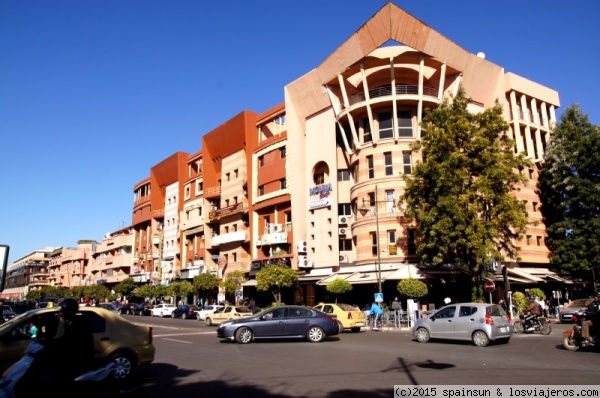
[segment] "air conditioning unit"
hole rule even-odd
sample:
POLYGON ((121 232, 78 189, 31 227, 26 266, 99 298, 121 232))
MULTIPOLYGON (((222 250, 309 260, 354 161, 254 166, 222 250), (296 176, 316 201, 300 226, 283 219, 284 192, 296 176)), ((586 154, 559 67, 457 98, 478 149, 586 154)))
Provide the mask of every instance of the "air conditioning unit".
POLYGON ((273 224, 272 227, 272 232, 282 232, 283 228, 281 224, 273 224))
POLYGON ((261 240, 256 240, 255 245, 256 246, 261 246, 262 244, 261 240))
POLYGON ((342 225, 344 225, 348 224, 349 218, 350 217, 343 215, 345 216, 339 216, 338 219, 338 223, 342 225))
POLYGON ((339 235, 344 236, 342 235, 346 235, 347 231, 347 228, 339 228, 338 231, 339 235))
POLYGON ((298 242, 297 251, 299 253, 306 253, 307 251, 307 242, 305 241, 300 241, 298 242))
POLYGON ((348 257, 346 256, 348 255, 340 255, 339 258, 339 262, 347 262, 348 257))
POLYGON ((307 256, 299 256, 298 259, 298 266, 302 268, 311 268, 312 266, 312 261, 307 258, 307 256))

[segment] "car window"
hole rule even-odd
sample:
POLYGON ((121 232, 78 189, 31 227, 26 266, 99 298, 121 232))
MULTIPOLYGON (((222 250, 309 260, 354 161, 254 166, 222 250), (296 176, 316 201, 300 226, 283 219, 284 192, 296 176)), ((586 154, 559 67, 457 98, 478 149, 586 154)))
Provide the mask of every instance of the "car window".
POLYGON ((312 316, 312 312, 310 310, 302 308, 295 308, 291 309, 288 309, 288 313, 287 316, 291 318, 311 317, 312 316))
POLYGON ((233 307, 228 307, 222 312, 225 313, 230 313, 233 309, 233 307))
POLYGON ((587 300, 576 300, 572 302, 566 307, 583 307, 587 306, 586 301, 587 300))
POLYGON ((438 318, 450 318, 454 317, 455 312, 456 308, 455 306, 449 306, 451 307, 446 307, 436 312, 435 317, 438 318))
POLYGON ((104 333, 106 330, 106 322, 105 318, 98 314, 92 311, 83 311, 77 314, 79 316, 85 316, 91 324, 92 332, 95 333, 104 333))
POLYGON ((459 317, 462 317, 469 316, 477 312, 477 307, 471 306, 461 306, 459 312, 459 317))
POLYGON ((285 315, 285 308, 277 308, 265 314, 264 317, 266 319, 276 319, 283 318, 285 315))
POLYGON ((320 310, 323 312, 329 314, 333 313, 334 311, 333 307, 330 305, 324 305, 322 309, 320 310))
POLYGON ((356 311, 357 309, 352 306, 353 305, 342 303, 338 304, 337 305, 344 311, 356 311))
POLYGON ((240 313, 250 313, 252 312, 249 307, 245 306, 239 306, 235 307, 237 312, 240 313))
POLYGON ((506 314, 505 313, 501 306, 497 305, 493 305, 486 307, 486 314, 490 315, 491 316, 503 316, 506 314))

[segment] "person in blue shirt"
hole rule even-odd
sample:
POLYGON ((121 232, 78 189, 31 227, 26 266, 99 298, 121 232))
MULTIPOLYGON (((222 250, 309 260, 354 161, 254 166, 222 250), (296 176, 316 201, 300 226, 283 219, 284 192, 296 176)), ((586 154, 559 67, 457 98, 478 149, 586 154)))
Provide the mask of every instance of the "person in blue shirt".
POLYGON ((378 327, 378 322, 381 317, 383 314, 383 310, 375 301, 371 306, 371 312, 374 316, 374 326, 373 330, 380 330, 378 327))

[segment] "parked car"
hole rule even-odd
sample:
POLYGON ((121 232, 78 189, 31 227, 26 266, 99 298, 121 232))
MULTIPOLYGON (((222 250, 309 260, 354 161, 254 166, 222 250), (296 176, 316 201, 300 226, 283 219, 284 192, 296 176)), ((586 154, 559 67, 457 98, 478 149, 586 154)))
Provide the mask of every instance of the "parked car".
POLYGON ((196 316, 199 321, 205 321, 207 315, 212 313, 219 309, 220 308, 221 310, 224 306, 212 305, 205 305, 201 310, 196 313, 196 316))
POLYGON ((176 308, 176 309, 172 311, 171 316, 173 318, 180 318, 185 319, 196 318, 196 314, 200 311, 201 311, 201 308, 197 306, 185 305, 181 305, 176 308))
POLYGON ((337 316, 340 333, 342 333, 344 329, 349 329, 353 332, 360 332, 361 328, 362 327, 366 326, 366 319, 365 314, 363 311, 348 304, 342 303, 322 303, 312 307, 324 313, 337 316))
POLYGON ((471 341, 477 346, 483 347, 488 345, 491 340, 501 343, 507 343, 513 335, 513 327, 506 313, 500 305, 484 303, 456 303, 443 307, 431 315, 417 320, 411 332, 418 342, 425 343, 432 339, 464 340, 471 341))
POLYGON ((590 301, 590 299, 577 299, 559 309, 559 319, 561 323, 573 323, 573 315, 582 310, 587 309, 587 305, 590 301))
POLYGON ((161 317, 171 316, 172 311, 176 309, 177 308, 175 305, 171 304, 158 304, 151 309, 151 316, 156 317, 156 316, 161 317))
POLYGON ((107 310, 117 315, 120 315, 120 311, 119 310, 114 304, 110 303, 99 303, 98 306, 99 307, 107 310))
POLYGON ((321 342, 328 336, 336 336, 339 332, 338 319, 333 315, 327 314, 310 307, 290 305, 269 308, 247 318, 225 321, 217 328, 217 337, 235 341, 241 344, 246 344, 259 339, 274 339, 287 338, 306 339, 311 342, 321 342))
POLYGON ((15 317, 16 317, 17 314, 16 313, 11 306, 7 305, 3 305, 3 315, 4 321, 7 321, 15 317))
MULTIPOLYGON (((96 355, 96 359, 103 363, 109 360, 114 360, 117 366, 114 377, 118 379, 127 379, 136 368, 154 362, 155 348, 152 342, 152 328, 148 326, 137 325, 116 314, 98 307, 86 306, 79 309, 77 316, 83 316, 88 318, 92 326, 96 355)), ((37 337, 42 338, 55 335, 59 322, 58 318, 59 308, 48 308, 44 309, 33 309, 14 318, 0 326, 0 373, 22 357, 31 339, 29 332, 30 323, 35 324, 40 332, 37 337)))
POLYGON ((119 308, 119 310, 120 314, 133 315, 133 309, 139 304, 133 303, 123 303, 119 308))
POLYGON ((246 306, 240 305, 226 305, 220 310, 207 315, 205 319, 205 323, 209 326, 213 325, 217 325, 227 320, 237 319, 251 317, 253 314, 250 308, 246 306))
POLYGON ((152 307, 150 305, 146 304, 137 304, 133 309, 133 315, 144 316, 152 316, 151 311, 152 307))

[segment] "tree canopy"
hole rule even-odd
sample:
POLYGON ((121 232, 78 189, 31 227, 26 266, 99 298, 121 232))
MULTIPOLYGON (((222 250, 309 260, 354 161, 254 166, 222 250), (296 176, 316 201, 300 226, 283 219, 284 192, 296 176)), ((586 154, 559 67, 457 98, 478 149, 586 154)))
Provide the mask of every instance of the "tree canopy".
POLYGON ((115 286, 115 292, 119 294, 123 297, 129 298, 129 296, 133 294, 134 291, 138 286, 133 279, 133 278, 130 277, 125 279, 115 286))
POLYGON ((404 279, 399 282, 397 286, 397 289, 400 294, 401 295, 411 299, 414 298, 419 298, 424 296, 428 294, 428 289, 427 285, 423 282, 416 279, 411 278, 407 279, 404 279))
POLYGON ((426 111, 422 121, 422 138, 410 148, 414 151, 421 150, 422 160, 417 162, 412 175, 404 175, 406 188, 403 198, 407 204, 407 214, 412 219, 416 219, 419 234, 418 251, 422 262, 433 264, 452 263, 460 265, 471 274, 474 300, 479 300, 483 296, 482 281, 483 266, 493 261, 501 261, 505 256, 516 258, 516 239, 523 237, 528 224, 525 204, 513 196, 515 191, 528 180, 517 171, 531 163, 521 154, 514 154, 513 142, 507 135, 508 125, 503 118, 501 105, 497 101, 494 106, 478 113, 471 113, 467 108, 470 101, 461 87, 456 97, 444 101, 439 107, 426 111))
POLYGON ((258 291, 266 291, 270 290, 272 293, 277 305, 281 305, 281 293, 283 288, 291 287, 298 279, 297 272, 287 266, 274 265, 272 264, 264 267, 256 274, 257 288, 258 291))
POLYGON ((343 294, 351 291, 353 287, 351 283, 344 279, 340 278, 337 278, 330 282, 326 286, 327 291, 336 295, 335 302, 337 304, 337 299, 339 294, 343 294))
POLYGON ((547 232, 546 245, 551 253, 551 262, 564 270, 599 270, 600 255, 600 126, 592 124, 587 116, 576 103, 566 109, 555 129, 546 150, 538 181, 538 191, 541 201, 540 209, 547 232))

